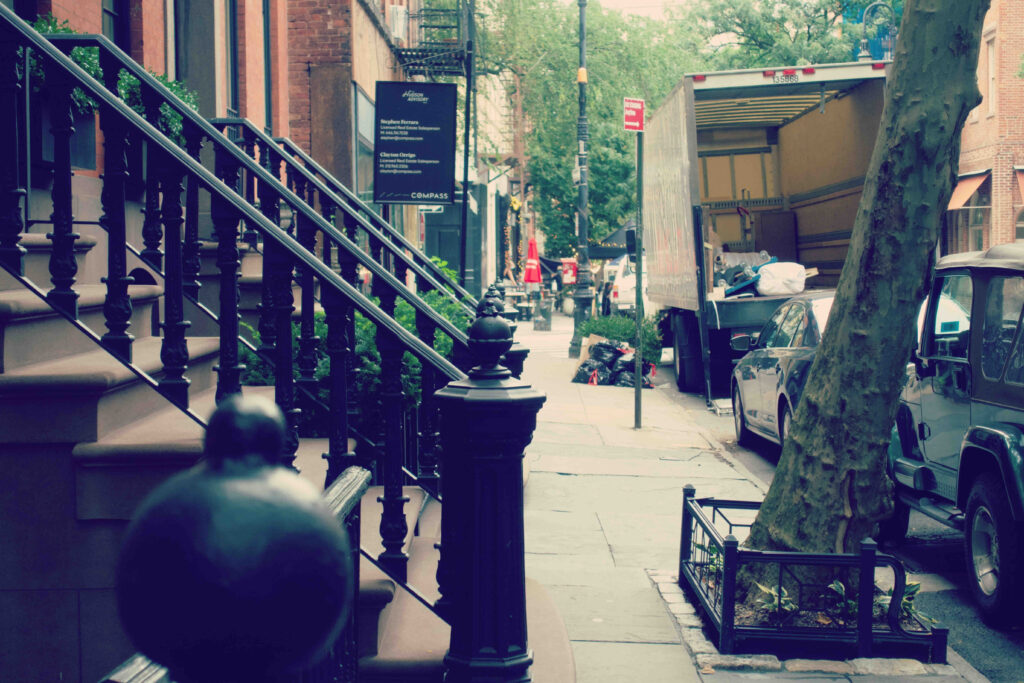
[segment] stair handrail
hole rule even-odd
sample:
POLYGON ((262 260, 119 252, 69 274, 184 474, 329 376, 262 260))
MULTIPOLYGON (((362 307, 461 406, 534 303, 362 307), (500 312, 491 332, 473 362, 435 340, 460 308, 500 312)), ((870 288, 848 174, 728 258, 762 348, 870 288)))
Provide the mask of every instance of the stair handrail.
MULTIPOLYGON (((451 281, 442 283, 404 250, 408 249, 414 253, 420 251, 407 241, 396 248, 393 238, 397 231, 385 234, 362 215, 352 210, 338 194, 332 190, 312 172, 287 155, 281 155, 288 169, 301 174, 306 181, 314 186, 322 195, 327 197, 339 208, 348 208, 349 212, 365 231, 380 242, 392 254, 404 262, 418 277, 422 277, 435 290, 445 295, 471 317, 475 316, 475 309, 460 299, 457 293, 447 288, 451 281)), ((275 140, 248 119, 239 117, 217 117, 209 120, 213 126, 239 126, 255 136, 257 140, 271 147, 277 147, 275 140)))
MULTIPOLYGON (((298 241, 253 208, 245 199, 136 112, 7 7, 0 3, 0 15, 18 36, 39 55, 63 69, 87 95, 112 110, 196 179, 210 192, 228 203, 245 220, 257 227, 325 282, 336 288, 358 309, 376 325, 381 326, 403 343, 407 350, 451 379, 462 379, 467 376, 457 367, 399 324, 357 289, 309 253, 298 241)), ((131 72, 149 86, 155 88, 177 107, 188 112, 211 140, 223 139, 223 149, 264 182, 279 185, 274 189, 297 205, 304 203, 270 174, 242 153, 207 122, 185 106, 177 103, 177 98, 158 81, 142 69, 136 68, 131 72)), ((465 340, 464 334, 435 312, 418 297, 410 294, 404 285, 394 287, 414 306, 437 323, 439 319, 459 337, 465 340)), ((85 36, 121 59, 127 58, 123 52, 102 35, 85 36)), ((336 233, 332 226, 314 212, 309 218, 327 234, 336 233)), ((397 280, 375 262, 369 259, 382 278, 389 278, 396 286, 397 280)))
POLYGON ((400 246, 411 251, 413 258, 422 262, 423 267, 430 271, 439 279, 454 290, 457 295, 474 309, 479 301, 455 280, 450 278, 432 259, 428 258, 402 234, 350 189, 343 184, 288 137, 275 137, 274 140, 291 156, 297 158, 308 168, 322 179, 336 194, 340 193, 346 200, 363 214, 382 231, 386 233, 400 246))
MULTIPOLYGON (((162 100, 205 134, 206 138, 228 153, 239 166, 273 188, 278 195, 322 232, 359 261, 375 278, 379 278, 461 347, 466 348, 467 337, 465 333, 436 311, 380 264, 321 216, 276 177, 257 163, 231 142, 208 121, 182 102, 167 88, 103 35, 94 34, 48 34, 41 42, 26 32, 35 30, 4 7, 0 15, 19 22, 18 30, 43 54, 63 65, 81 82, 77 83, 132 123, 145 125, 145 135, 201 180, 210 192, 226 191, 232 195, 231 204, 267 232, 271 230, 298 260, 322 275, 330 272, 339 283, 344 281, 317 259, 293 238, 249 206, 241 196, 181 149, 178 145, 128 106, 59 50, 46 42, 74 47, 98 47, 119 61, 121 66, 146 86, 161 96, 162 100)), ((408 338, 420 341, 395 322, 353 287, 345 281, 344 294, 358 294, 361 302, 373 306, 388 322, 385 327, 404 341, 408 338)), ((443 370, 432 361, 427 361, 453 379, 449 370, 443 370)), ((446 366, 455 367, 445 360, 446 366)))

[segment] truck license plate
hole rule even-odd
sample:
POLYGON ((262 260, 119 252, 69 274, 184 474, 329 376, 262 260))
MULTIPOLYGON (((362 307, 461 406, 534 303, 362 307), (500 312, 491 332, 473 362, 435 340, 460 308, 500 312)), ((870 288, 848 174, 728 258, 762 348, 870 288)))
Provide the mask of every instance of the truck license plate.
POLYGON ((799 80, 798 75, 794 74, 785 74, 783 75, 775 75, 773 78, 773 83, 778 84, 797 83, 799 80))

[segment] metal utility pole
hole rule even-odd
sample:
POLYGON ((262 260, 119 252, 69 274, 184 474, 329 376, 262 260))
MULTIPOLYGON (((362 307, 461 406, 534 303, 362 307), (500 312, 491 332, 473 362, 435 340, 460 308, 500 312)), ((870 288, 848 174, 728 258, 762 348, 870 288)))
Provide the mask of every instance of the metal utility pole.
POLYGON ((466 79, 464 108, 463 165, 461 220, 461 225, 459 245, 459 266, 458 270, 459 284, 466 287, 466 276, 467 242, 469 233, 468 218, 468 210, 470 195, 469 170, 470 162, 470 130, 472 94, 475 86, 474 77, 475 3, 471 0, 466 5, 465 26, 467 39, 465 49, 465 75, 466 79))
POLYGON ((586 88, 587 82, 586 57, 586 33, 585 28, 586 0, 578 0, 580 16, 579 25, 579 67, 577 79, 579 90, 578 144, 579 190, 577 213, 577 236, 578 240, 577 263, 578 274, 574 302, 574 330, 569 349, 569 357, 576 358, 580 357, 582 341, 580 330, 582 323, 589 318, 594 294, 588 251, 588 168, 587 163, 589 134, 586 112, 586 88))

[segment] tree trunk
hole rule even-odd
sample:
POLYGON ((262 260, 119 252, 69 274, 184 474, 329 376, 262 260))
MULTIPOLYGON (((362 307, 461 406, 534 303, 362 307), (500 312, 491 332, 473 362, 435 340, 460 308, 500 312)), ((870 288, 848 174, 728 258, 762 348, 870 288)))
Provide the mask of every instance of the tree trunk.
POLYGON ((916 346, 918 310, 930 283, 938 232, 958 165, 961 129, 970 110, 980 102, 976 79, 981 27, 990 0, 907 0, 887 91, 883 114, 849 248, 826 331, 798 407, 773 481, 746 543, 753 548, 825 552, 856 552, 860 541, 875 534, 877 523, 892 512, 892 489, 886 473, 886 451, 910 352, 916 346))

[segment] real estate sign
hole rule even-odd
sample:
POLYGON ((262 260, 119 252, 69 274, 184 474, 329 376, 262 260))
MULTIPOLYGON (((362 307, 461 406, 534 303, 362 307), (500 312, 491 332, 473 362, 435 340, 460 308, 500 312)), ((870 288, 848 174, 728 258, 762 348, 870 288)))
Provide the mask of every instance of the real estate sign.
POLYGON ((390 204, 450 204, 454 202, 455 187, 454 168, 456 125, 456 84, 377 81, 376 86, 376 111, 373 196, 375 202, 390 204))

